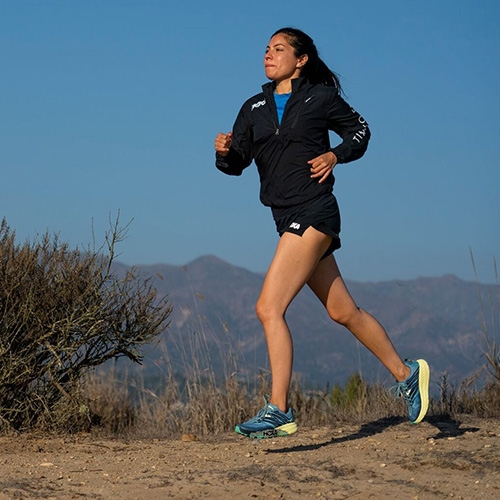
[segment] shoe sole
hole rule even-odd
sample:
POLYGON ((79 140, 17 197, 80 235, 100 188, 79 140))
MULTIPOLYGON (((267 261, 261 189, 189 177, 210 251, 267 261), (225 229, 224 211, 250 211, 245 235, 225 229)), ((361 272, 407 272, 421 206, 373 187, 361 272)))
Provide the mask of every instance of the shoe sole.
POLYGON ((428 363, 422 359, 416 360, 419 365, 419 390, 421 402, 421 407, 420 412, 416 420, 411 423, 416 424, 422 421, 424 417, 427 412, 429 403, 429 391, 430 371, 428 363))
POLYGON ((249 433, 242 431, 238 425, 235 427, 235 431, 240 434, 246 437, 258 439, 262 439, 280 437, 284 437, 288 436, 297 432, 298 428, 297 424, 294 422, 290 422, 292 423, 285 424, 279 427, 271 429, 267 429, 262 431, 252 432, 249 433))

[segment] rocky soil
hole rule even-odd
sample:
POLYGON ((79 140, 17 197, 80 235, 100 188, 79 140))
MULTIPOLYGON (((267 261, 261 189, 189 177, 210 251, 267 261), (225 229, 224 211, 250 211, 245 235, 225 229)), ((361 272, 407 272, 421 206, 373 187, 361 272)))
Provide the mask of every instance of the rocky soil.
POLYGON ((362 425, 345 425, 335 428, 301 428, 294 436, 269 440, 251 440, 233 433, 199 438, 193 435, 185 435, 173 440, 141 440, 103 439, 90 435, 63 437, 48 437, 29 435, 0 437, 0 499, 167 499, 302 499, 306 498, 355 499, 493 499, 500 499, 500 421, 465 417, 457 421, 432 419, 414 426, 399 418, 384 419, 362 425))

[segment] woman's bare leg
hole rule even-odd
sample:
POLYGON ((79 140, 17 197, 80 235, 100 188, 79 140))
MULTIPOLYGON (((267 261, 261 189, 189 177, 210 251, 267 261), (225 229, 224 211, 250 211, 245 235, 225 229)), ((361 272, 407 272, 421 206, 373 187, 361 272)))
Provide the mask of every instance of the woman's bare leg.
POLYGON ((275 254, 265 278, 261 293, 256 306, 257 314, 264 328, 268 350, 272 379, 271 403, 275 404, 283 411, 287 411, 288 407, 287 400, 291 379, 293 359, 293 345, 291 335, 285 320, 285 313, 290 303, 297 294, 310 279, 321 257, 329 246, 331 238, 309 226, 302 236, 286 232, 280 239, 275 254))
POLYGON ((410 369, 404 363, 396 351, 385 330, 375 318, 365 311, 357 307, 348 290, 342 278, 335 259, 332 255, 320 261, 308 281, 310 287, 324 305, 332 319, 350 330, 353 335, 375 355, 398 381, 403 381, 410 375, 410 369))
POLYGON ((271 402, 276 405, 283 411, 287 410, 287 398, 291 380, 293 360, 293 344, 290 332, 285 319, 285 313, 292 300, 303 287, 307 283, 324 305, 332 319, 348 328, 384 365, 398 381, 406 380, 410 371, 398 354, 384 329, 374 317, 356 306, 344 283, 334 257, 330 256, 320 261, 332 239, 311 227, 301 237, 291 233, 286 233, 281 237, 273 260, 266 275, 260 296, 256 306, 257 315, 262 323, 266 337, 272 378, 271 402))

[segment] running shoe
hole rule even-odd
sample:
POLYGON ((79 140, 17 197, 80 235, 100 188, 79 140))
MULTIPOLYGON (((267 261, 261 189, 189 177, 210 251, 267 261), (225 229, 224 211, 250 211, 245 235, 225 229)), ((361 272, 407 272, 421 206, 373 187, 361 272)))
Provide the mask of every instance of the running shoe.
POLYGON ((395 395, 398 397, 403 397, 406 403, 408 410, 410 422, 414 424, 421 422, 427 412, 429 401, 429 388, 430 370, 426 360, 420 359, 415 361, 411 360, 405 360, 405 364, 412 370, 407 379, 398 383, 395 387, 395 395))
POLYGON ((293 413, 291 408, 285 413, 280 410, 277 406, 269 402, 269 396, 264 396, 265 404, 263 408, 252 418, 245 422, 235 426, 235 431, 240 434, 252 438, 271 438, 291 435, 297 431, 297 425, 294 420, 293 413))

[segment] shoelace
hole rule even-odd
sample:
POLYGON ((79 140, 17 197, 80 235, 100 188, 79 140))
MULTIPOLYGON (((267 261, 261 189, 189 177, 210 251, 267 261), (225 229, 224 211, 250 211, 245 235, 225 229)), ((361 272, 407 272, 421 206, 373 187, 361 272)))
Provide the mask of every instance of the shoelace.
POLYGON ((263 408, 260 409, 252 420, 257 421, 261 420, 267 416, 267 415, 273 410, 268 407, 272 404, 269 401, 270 396, 266 394, 263 397, 265 403, 263 408))
POLYGON ((265 394, 264 397, 265 404, 263 408, 256 413, 255 417, 251 420, 255 422, 260 422, 264 420, 269 419, 272 421, 281 421, 286 422, 290 420, 287 414, 282 412, 269 402, 269 395, 265 394))
POLYGON ((392 387, 391 390, 397 398, 402 397, 405 401, 408 408, 411 408, 417 391, 413 390, 415 383, 418 379, 417 377, 413 377, 407 381, 400 382, 395 386, 392 387))
POLYGON ((266 403, 266 405, 260 410, 258 412, 255 417, 255 420, 261 420, 267 416, 270 403, 266 403))

